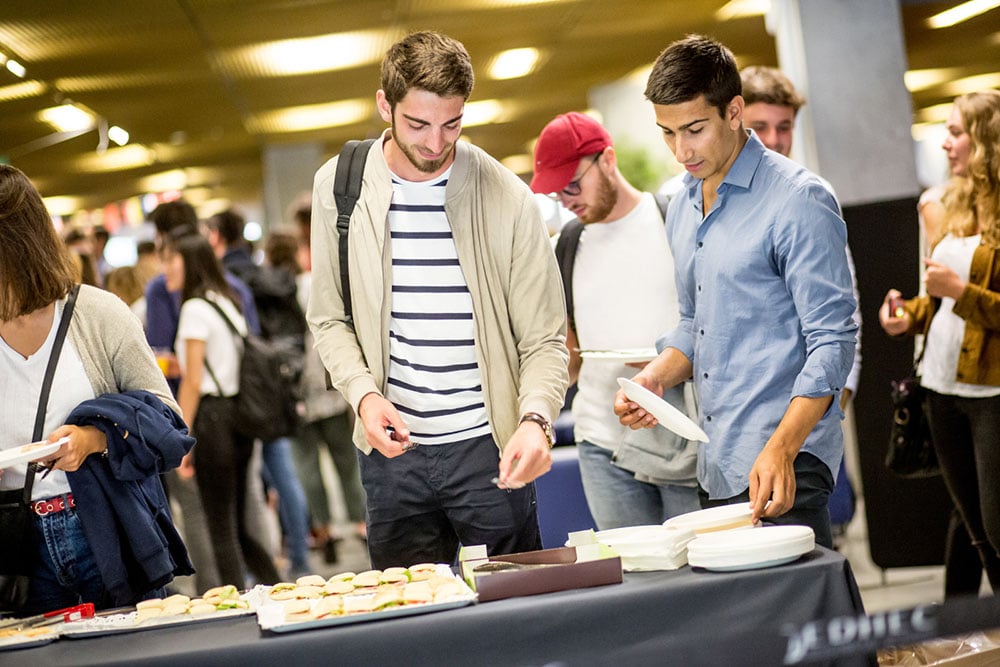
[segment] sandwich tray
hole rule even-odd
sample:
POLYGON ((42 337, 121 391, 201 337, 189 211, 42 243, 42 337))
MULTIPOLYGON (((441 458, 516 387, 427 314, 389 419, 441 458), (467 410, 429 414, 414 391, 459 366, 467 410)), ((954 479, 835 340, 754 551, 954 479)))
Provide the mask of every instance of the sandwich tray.
POLYGON ((475 594, 470 591, 469 597, 437 603, 411 604, 370 612, 299 621, 285 621, 283 606, 280 602, 266 602, 257 611, 258 623, 262 629, 275 633, 287 633, 329 627, 390 619, 424 614, 469 606, 476 601, 475 594))
POLYGON ((140 622, 136 622, 136 612, 99 617, 66 623, 59 629, 59 636, 70 639, 79 639, 152 630, 168 627, 209 623, 249 615, 255 613, 253 609, 231 609, 198 616, 181 615, 150 618, 140 622))
POLYGON ((59 630, 50 626, 43 628, 36 628, 30 629, 26 632, 22 631, 5 636, 0 636, 0 651, 21 649, 43 645, 53 642, 59 637, 59 630))

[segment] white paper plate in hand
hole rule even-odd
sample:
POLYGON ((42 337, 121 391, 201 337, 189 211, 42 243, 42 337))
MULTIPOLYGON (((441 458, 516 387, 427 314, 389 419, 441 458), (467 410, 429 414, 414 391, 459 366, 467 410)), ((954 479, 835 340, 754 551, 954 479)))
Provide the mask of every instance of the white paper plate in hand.
POLYGON ((682 412, 646 388, 626 378, 618 378, 617 380, 629 400, 635 402, 658 420, 659 424, 685 438, 708 443, 708 436, 703 430, 682 412))
POLYGON ((655 348, 629 348, 627 349, 611 349, 603 350, 585 349, 579 351, 580 356, 585 359, 615 361, 625 363, 638 363, 651 361, 658 356, 655 348))
POLYGON ((17 447, 0 451, 0 469, 8 468, 49 456, 54 453, 64 444, 69 441, 68 437, 64 437, 54 442, 40 441, 17 447))

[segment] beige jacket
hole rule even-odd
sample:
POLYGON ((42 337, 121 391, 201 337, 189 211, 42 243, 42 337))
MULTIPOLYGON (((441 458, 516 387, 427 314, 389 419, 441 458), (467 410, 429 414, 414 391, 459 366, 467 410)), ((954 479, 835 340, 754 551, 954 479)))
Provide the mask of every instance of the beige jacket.
MULTIPOLYGON (((472 297, 477 357, 483 378, 484 398, 494 438, 501 448, 512 435, 523 412, 537 412, 553 420, 563 404, 568 378, 565 339, 565 309, 559 273, 540 212, 526 184, 481 150, 460 140, 447 188, 445 206, 462 268, 472 297)), ((306 315, 318 350, 335 386, 356 411, 361 400, 369 392, 383 393, 387 383, 389 314, 391 303, 391 260, 387 235, 387 215, 392 194, 391 176, 381 148, 387 134, 373 144, 365 166, 362 194, 352 215, 349 239, 350 281, 354 328, 345 323, 338 256, 337 212, 333 191, 337 158, 330 159, 315 175, 312 209, 312 289, 306 315)), ((354 432, 355 444, 366 453, 370 451, 359 419, 354 432)))

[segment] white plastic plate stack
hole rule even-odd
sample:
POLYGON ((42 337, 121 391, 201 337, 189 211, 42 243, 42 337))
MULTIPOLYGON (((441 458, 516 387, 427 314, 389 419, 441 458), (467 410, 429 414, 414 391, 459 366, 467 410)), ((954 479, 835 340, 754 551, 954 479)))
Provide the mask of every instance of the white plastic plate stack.
POLYGON ((663 525, 669 528, 680 528, 693 530, 697 534, 743 528, 752 528, 752 511, 749 504, 732 504, 700 510, 679 515, 665 521, 663 525))
POLYGON ((621 557, 623 571, 673 570, 682 567, 687 561, 687 544, 696 537, 693 530, 668 528, 662 525, 647 525, 620 528, 596 532, 597 541, 610 547, 621 557))
POLYGON ((688 561, 691 566, 720 571, 731 571, 764 568, 791 562, 815 549, 815 539, 813 530, 806 526, 787 525, 783 526, 768 526, 755 530, 727 531, 700 535, 688 545, 688 561))

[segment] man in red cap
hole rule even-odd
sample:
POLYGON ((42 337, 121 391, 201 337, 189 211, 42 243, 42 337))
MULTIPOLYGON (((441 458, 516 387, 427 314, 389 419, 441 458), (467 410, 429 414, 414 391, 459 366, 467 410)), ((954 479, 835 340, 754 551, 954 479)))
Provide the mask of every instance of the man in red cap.
MULTIPOLYGON (((601 124, 585 114, 572 112, 555 117, 543 130, 535 146, 535 169, 531 187, 536 193, 551 194, 578 217, 562 229, 556 252, 562 269, 570 324, 567 333, 571 381, 579 383, 572 409, 582 479, 590 511, 601 530, 624 526, 657 524, 677 514, 700 509, 695 472, 697 445, 663 429, 635 431, 623 426, 607 407, 615 398, 618 377, 630 377, 635 371, 626 367, 626 354, 611 359, 588 356, 585 351, 649 348, 649 358, 655 355, 651 345, 665 326, 672 327, 679 321, 672 257, 664 228, 664 216, 652 194, 638 191, 620 172, 611 138, 601 124)), ((678 385, 663 397, 684 411, 684 388, 678 385)))

